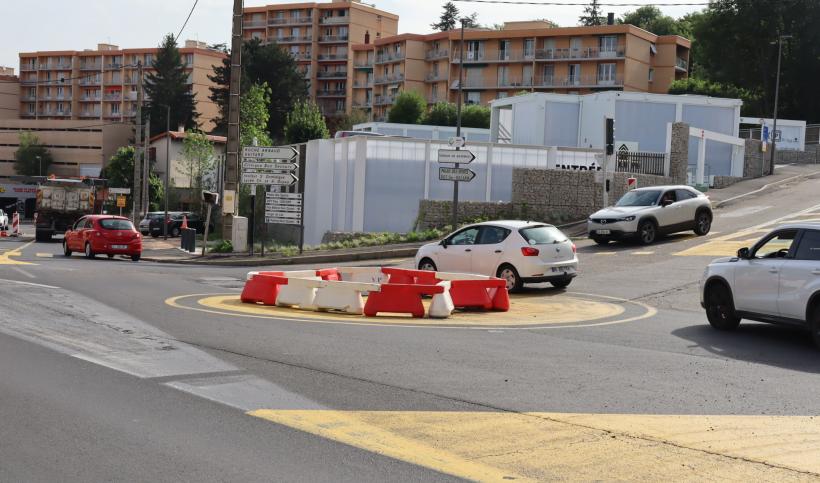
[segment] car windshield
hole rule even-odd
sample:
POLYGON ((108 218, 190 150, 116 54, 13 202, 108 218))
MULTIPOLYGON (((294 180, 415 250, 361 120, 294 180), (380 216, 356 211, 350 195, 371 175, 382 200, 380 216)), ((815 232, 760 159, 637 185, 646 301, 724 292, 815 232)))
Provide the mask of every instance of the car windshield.
POLYGON ((100 221, 100 225, 103 229, 112 230, 134 230, 133 224, 129 220, 113 219, 104 219, 100 221))
POLYGON ((643 190, 639 191, 630 191, 617 201, 616 206, 622 207, 641 206, 651 206, 655 205, 661 192, 658 190, 643 190))
POLYGON ((524 228, 519 231, 528 244, 533 245, 549 244, 567 241, 567 237, 558 229, 552 226, 541 225, 532 227, 524 228))

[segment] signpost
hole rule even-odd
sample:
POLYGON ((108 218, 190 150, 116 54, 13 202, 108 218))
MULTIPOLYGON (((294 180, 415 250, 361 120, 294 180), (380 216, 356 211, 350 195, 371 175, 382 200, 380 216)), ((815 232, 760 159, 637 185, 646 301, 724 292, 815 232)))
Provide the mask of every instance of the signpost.
POLYGON ((265 215, 266 223, 275 223, 293 225, 301 225, 303 205, 302 193, 280 193, 266 192, 265 215))
POLYGON ((460 150, 438 149, 438 162, 441 163, 469 164, 475 159, 475 155, 471 152, 466 150, 460 150))
POLYGON ((277 185, 282 186, 292 186, 299 180, 292 172, 284 173, 256 172, 249 172, 243 171, 241 177, 241 183, 246 184, 277 185))
POLYGON ((439 167, 439 180, 443 181, 470 182, 475 178, 476 174, 472 170, 465 168, 457 168, 439 167))
MULTIPOLYGON (((477 175, 472 170, 465 168, 460 168, 460 164, 468 164, 475 160, 475 155, 470 151, 461 149, 465 146, 464 137, 457 136, 449 140, 450 147, 454 145, 455 149, 439 149, 437 159, 439 163, 451 164, 455 167, 439 167, 439 181, 453 181, 453 230, 457 229, 458 215, 458 182, 471 182, 477 175)), ((460 132, 460 122, 457 130, 460 132)))
POLYGON ((466 139, 464 137, 460 136, 454 136, 456 137, 452 137, 448 138, 448 145, 452 147, 460 148, 464 147, 466 143, 466 139))
POLYGON ((116 196, 116 204, 119 209, 120 213, 120 216, 122 216, 122 209, 127 206, 126 205, 126 196, 121 194, 116 196))
POLYGON ((281 147, 261 146, 248 146, 243 148, 242 154, 243 160, 251 158, 256 159, 279 160, 290 161, 295 159, 299 153, 294 147, 290 146, 281 147))

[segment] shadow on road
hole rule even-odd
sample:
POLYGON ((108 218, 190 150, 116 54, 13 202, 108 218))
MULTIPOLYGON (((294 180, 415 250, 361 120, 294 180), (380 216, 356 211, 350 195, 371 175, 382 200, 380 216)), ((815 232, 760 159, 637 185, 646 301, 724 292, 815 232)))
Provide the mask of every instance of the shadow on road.
POLYGON ((597 245, 595 244, 578 248, 578 252, 588 253, 618 251, 629 251, 637 249, 653 250, 655 248, 671 244, 690 240, 698 237, 692 233, 679 233, 677 234, 671 234, 660 238, 651 245, 644 245, 635 240, 626 240, 613 242, 603 245, 597 245))
POLYGON ((782 368, 812 373, 820 373, 820 350, 815 347, 808 332, 796 328, 743 321, 735 332, 720 332, 705 324, 685 327, 672 331, 673 335, 692 342, 697 346, 719 356, 737 360, 766 364, 782 368))

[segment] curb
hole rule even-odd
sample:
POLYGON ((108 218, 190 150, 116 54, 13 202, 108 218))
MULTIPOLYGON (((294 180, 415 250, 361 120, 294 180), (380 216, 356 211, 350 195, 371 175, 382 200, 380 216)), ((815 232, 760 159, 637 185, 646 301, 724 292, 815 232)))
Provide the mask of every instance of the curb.
POLYGON ((233 267, 249 267, 279 265, 312 264, 318 264, 348 262, 367 260, 414 257, 419 248, 404 248, 398 249, 338 254, 323 254, 261 259, 231 260, 201 259, 196 258, 188 259, 170 259, 164 258, 142 257, 140 260, 159 263, 168 263, 186 265, 211 265, 233 267))
POLYGON ((781 184, 798 179, 805 179, 820 175, 820 170, 815 172, 797 175, 767 184, 755 190, 735 196, 719 202, 715 203, 714 208, 717 209, 721 208, 739 199, 762 192, 770 188, 775 187, 781 184))

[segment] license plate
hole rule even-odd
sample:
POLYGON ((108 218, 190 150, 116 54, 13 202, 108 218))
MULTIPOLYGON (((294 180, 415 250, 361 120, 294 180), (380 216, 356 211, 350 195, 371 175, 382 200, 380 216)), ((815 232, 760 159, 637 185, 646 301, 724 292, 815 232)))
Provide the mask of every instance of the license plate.
POLYGON ((596 233, 602 235, 607 235, 611 234, 611 231, 609 230, 597 230, 596 233))
POLYGON ((573 271, 573 267, 569 266, 565 266, 563 267, 552 267, 551 271, 555 273, 562 272, 571 272, 573 271))
POLYGON ((128 248, 128 246, 126 245, 112 245, 112 249, 119 250, 124 250, 128 248))

